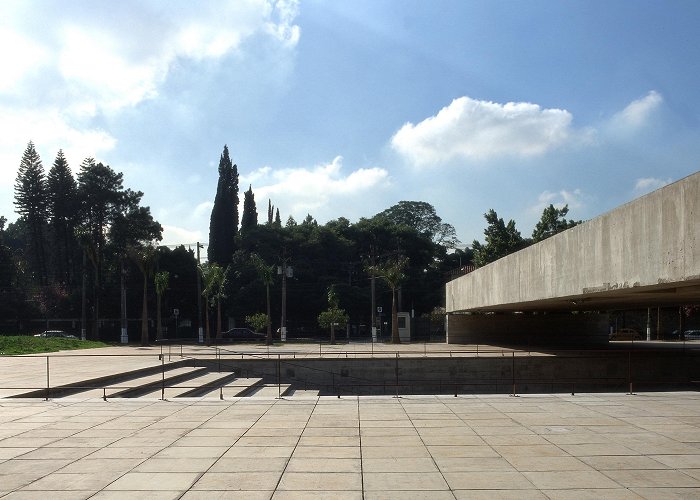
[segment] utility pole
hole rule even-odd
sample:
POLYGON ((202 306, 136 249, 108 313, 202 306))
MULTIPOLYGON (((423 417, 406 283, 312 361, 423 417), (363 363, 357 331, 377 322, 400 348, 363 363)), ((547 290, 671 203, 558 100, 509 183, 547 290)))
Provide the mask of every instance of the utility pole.
POLYGON ((200 248, 203 248, 203 245, 197 242, 197 283, 198 325, 198 342, 203 344, 204 340, 204 334, 202 324, 202 305, 201 300, 202 296, 201 283, 201 275, 199 266, 201 261, 200 260, 200 248))
POLYGON ((292 277, 293 270, 292 267, 287 265, 289 259, 286 255, 286 247, 283 247, 282 265, 278 267, 278 274, 281 274, 282 278, 282 300, 281 315, 280 338, 282 342, 286 342, 286 281, 287 277, 292 277))

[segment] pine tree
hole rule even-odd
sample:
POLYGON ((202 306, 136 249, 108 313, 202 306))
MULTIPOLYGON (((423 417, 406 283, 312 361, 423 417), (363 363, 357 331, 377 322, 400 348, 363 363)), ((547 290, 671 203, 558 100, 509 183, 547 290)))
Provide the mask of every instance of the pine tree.
POLYGON ((34 144, 30 141, 27 146, 21 160, 14 189, 16 212, 25 219, 28 225, 31 237, 32 255, 41 284, 47 284, 47 271, 44 240, 46 219, 48 214, 47 203, 47 187, 45 175, 41 160, 35 149, 34 144))
POLYGON ((77 199, 77 183, 72 174, 62 150, 59 150, 52 167, 49 171, 47 179, 48 193, 48 206, 49 218, 52 228, 52 246, 54 250, 57 278, 58 282, 72 283, 74 274, 73 259, 76 248, 74 234, 78 204, 77 199))
POLYGON ((214 205, 211 212, 208 257, 210 262, 219 264, 225 267, 232 261, 232 257, 235 250, 235 240, 238 230, 238 175, 237 166, 231 162, 226 144, 219 162, 219 177, 214 205))
POLYGON ((258 223, 258 215, 253 191, 251 185, 248 190, 244 193, 244 198, 243 211, 241 219, 241 234, 245 234, 250 230, 256 227, 258 223))

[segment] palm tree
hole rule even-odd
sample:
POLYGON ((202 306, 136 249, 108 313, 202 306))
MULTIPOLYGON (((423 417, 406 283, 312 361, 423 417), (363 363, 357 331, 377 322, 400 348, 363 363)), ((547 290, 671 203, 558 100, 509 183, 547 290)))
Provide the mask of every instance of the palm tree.
POLYGON ((261 280, 266 285, 267 315, 267 336, 266 341, 269 346, 273 343, 272 332, 270 319, 271 315, 270 286, 274 280, 274 267, 267 264, 259 255, 252 253, 250 258, 258 273, 261 280))
POLYGON ((162 340, 162 321, 161 306, 162 296, 165 292, 169 284, 169 272, 165 271, 155 273, 154 281, 157 298, 157 332, 156 336, 157 340, 162 340))
POLYGON ((217 330, 216 339, 221 338, 221 299, 225 297, 223 292, 225 283, 225 276, 226 272, 221 266, 216 263, 211 263, 207 262, 199 266, 204 286, 202 294, 205 298, 206 308, 206 317, 205 321, 206 329, 206 344, 210 346, 211 340, 209 314, 210 303, 215 300, 217 304, 217 330))
POLYGON ((402 256, 385 261, 382 263, 367 267, 368 271, 385 280, 392 291, 392 323, 391 342, 395 344, 400 344, 400 339, 398 329, 398 316, 396 295, 396 291, 405 277, 404 270, 409 261, 408 257, 402 256))
POLYGON ((129 253, 143 275, 143 293, 141 331, 141 345, 145 346, 149 345, 148 325, 148 306, 147 301, 148 279, 151 275, 153 266, 157 252, 156 246, 151 243, 137 247, 133 246, 129 248, 129 253))

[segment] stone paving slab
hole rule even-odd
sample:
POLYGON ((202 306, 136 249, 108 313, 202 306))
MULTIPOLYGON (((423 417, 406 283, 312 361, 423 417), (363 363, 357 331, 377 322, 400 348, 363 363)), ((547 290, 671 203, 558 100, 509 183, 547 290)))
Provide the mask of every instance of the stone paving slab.
POLYGON ((700 394, 692 392, 671 393, 553 395, 528 395, 515 398, 500 395, 466 396, 358 397, 196 399, 173 401, 143 398, 129 401, 71 398, 46 401, 0 399, 0 499, 24 499, 50 495, 52 499, 73 498, 184 498, 338 499, 587 498, 700 498, 700 394))

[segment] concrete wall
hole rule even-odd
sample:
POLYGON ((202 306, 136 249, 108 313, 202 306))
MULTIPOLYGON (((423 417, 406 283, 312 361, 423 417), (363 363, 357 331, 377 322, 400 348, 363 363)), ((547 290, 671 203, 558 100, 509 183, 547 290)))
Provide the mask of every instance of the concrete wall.
MULTIPOLYGON (((280 384, 292 384, 299 389, 318 390, 325 395, 380 394, 438 394, 507 393, 512 391, 514 382, 518 393, 570 392, 574 385, 576 391, 628 391, 630 379, 636 390, 650 390, 684 386, 700 376, 700 351, 671 352, 673 351, 575 351, 561 352, 556 355, 496 354, 466 357, 420 358, 415 357, 310 359, 282 360, 247 360, 223 359, 220 363, 195 359, 198 364, 251 377, 262 377, 266 383, 275 384, 279 378, 280 384)), ((224 388, 224 396, 232 396, 224 388)))
POLYGON ((666 283, 700 281, 700 248, 698 244, 700 229, 700 171, 684 179, 637 199, 610 212, 481 268, 446 284, 446 312, 484 309, 499 305, 512 305, 516 311, 519 304, 562 297, 593 296, 613 290, 633 289, 666 283))
POLYGON ((609 324, 607 315, 592 313, 580 314, 558 313, 532 315, 507 313, 490 315, 477 314, 473 315, 457 314, 447 315, 447 342, 451 344, 481 344, 526 346, 547 345, 551 346, 602 345, 608 343, 609 324))

